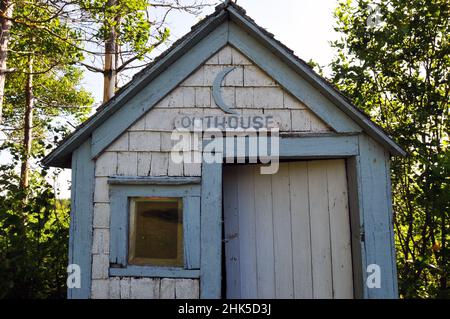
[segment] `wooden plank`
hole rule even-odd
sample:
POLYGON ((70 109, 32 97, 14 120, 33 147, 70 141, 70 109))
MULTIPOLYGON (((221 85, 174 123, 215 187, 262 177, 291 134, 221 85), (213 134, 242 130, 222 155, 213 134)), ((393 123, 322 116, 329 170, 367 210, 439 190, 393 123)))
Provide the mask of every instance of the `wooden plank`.
POLYGON ((184 239, 184 247, 185 267, 188 269, 200 269, 200 197, 186 197, 183 199, 184 207, 184 218, 183 216, 184 228, 183 233, 184 239))
POLYGON ((69 250, 69 263, 79 265, 81 272, 81 288, 76 288, 68 289, 68 298, 73 299, 86 299, 91 297, 91 273, 92 257, 91 253, 92 245, 93 200, 94 188, 95 163, 91 160, 90 155, 91 150, 90 147, 91 142, 88 138, 79 148, 74 151, 72 158, 72 177, 71 220, 69 250))
POLYGON ((248 166, 246 165, 237 167, 238 176, 237 183, 239 198, 238 202, 239 216, 239 237, 240 260, 241 294, 241 298, 250 299, 257 298, 257 275, 256 258, 255 209, 255 205, 254 201, 255 197, 254 190, 254 166, 248 166))
POLYGON ((129 265, 123 268, 110 268, 110 276, 131 277, 143 277, 166 278, 199 278, 200 274, 200 270, 189 270, 177 268, 169 267, 161 267, 143 266, 139 266, 129 265))
POLYGON ((291 162, 289 165, 291 214, 292 218, 292 226, 291 224, 292 238, 293 270, 294 290, 294 297, 298 299, 308 298, 309 299, 313 297, 312 290, 313 283, 312 282, 311 255, 311 229, 309 212, 308 183, 308 166, 307 162, 291 162))
POLYGON ((126 266, 128 257, 128 236, 129 230, 128 217, 129 213, 128 200, 127 196, 123 196, 120 191, 111 187, 110 194, 110 253, 109 255, 110 263, 122 266, 126 266))
POLYGON ((238 179, 238 175, 236 166, 229 166, 225 168, 223 176, 223 187, 224 223, 224 229, 226 268, 226 297, 229 299, 241 299, 240 278, 240 254, 239 243, 240 239, 239 234, 239 220, 238 197, 238 189, 236 185, 238 179))
POLYGON ((362 299, 367 297, 367 287, 365 283, 365 276, 366 264, 364 240, 363 242, 361 235, 364 229, 364 220, 362 202, 360 199, 362 195, 361 190, 360 175, 358 172, 360 171, 359 156, 348 158, 347 163, 347 174, 348 182, 349 202, 350 218, 352 250, 352 259, 354 294, 354 298, 362 299))
POLYGON ((346 171, 344 160, 329 160, 326 164, 327 174, 329 213, 330 215, 330 230, 331 242, 333 282, 333 298, 342 299, 349 299, 353 298, 353 280, 350 229, 350 219, 348 207, 348 197, 346 171))
POLYGON ((357 155, 359 154, 358 136, 350 135, 352 136, 327 136, 323 137, 319 136, 309 137, 289 137, 281 138, 280 143, 280 156, 285 157, 309 157, 314 158, 325 157, 347 157, 357 155))
POLYGON ((385 150, 386 175, 386 179, 388 186, 386 189, 388 201, 388 209, 389 213, 388 217, 390 222, 389 223, 389 227, 391 247, 392 276, 393 280, 393 290, 394 298, 398 298, 399 295, 398 290, 398 286, 397 277, 398 279, 397 271, 396 258, 395 237, 393 221, 393 207, 391 178, 391 167, 390 163, 391 161, 390 157, 391 157, 389 152, 385 150))
POLYGON ((221 298, 221 267, 222 245, 222 164, 218 163, 209 163, 203 162, 202 173, 202 184, 201 188, 202 192, 201 213, 201 273, 200 288, 201 298, 216 299, 221 298))
POLYGON ((386 190, 389 189, 389 183, 387 179, 387 169, 384 149, 367 135, 360 135, 360 164, 361 183, 362 203, 364 215, 364 225, 366 256, 367 265, 376 264, 381 268, 381 288, 376 288, 368 289, 368 298, 398 298, 396 291, 396 284, 397 278, 394 278, 394 263, 395 257, 391 248, 392 238, 393 234, 390 216, 390 199, 386 190))
POLYGON ((158 197, 173 197, 196 196, 200 196, 201 192, 201 186, 196 184, 176 185, 125 185, 110 185, 110 192, 114 190, 115 194, 122 195, 122 196, 149 197, 153 196, 158 197))
POLYGON ((294 294, 293 289, 292 249, 291 226, 290 201, 289 178, 289 169, 288 164, 281 164, 278 173, 272 176, 272 206, 274 223, 274 239, 275 283, 275 288, 276 298, 293 298, 294 294))
POLYGON ((271 299, 275 298, 275 280, 274 257, 274 253, 273 240, 274 238, 272 206, 272 194, 271 175, 264 175, 260 174, 260 166, 256 166, 254 172, 254 178, 256 222, 256 238, 257 272, 258 298, 266 298, 271 299))
POLYGON ((328 209, 327 192, 327 183, 326 168, 322 161, 312 161, 308 163, 308 174, 309 196, 310 209, 311 229, 312 272, 313 274, 313 297, 325 299, 332 298, 332 274, 330 238, 330 225, 328 209))
POLYGON ((201 182, 201 177, 141 177, 131 176, 127 177, 123 176, 113 176, 108 179, 108 184, 113 185, 179 185, 200 184, 201 182))

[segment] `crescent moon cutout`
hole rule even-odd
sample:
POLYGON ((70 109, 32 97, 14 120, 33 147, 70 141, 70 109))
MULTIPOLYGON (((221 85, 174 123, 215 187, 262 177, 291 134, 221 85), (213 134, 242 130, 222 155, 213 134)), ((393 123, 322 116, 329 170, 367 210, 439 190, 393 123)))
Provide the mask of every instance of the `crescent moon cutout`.
POLYGON ((228 67, 219 72, 215 79, 213 83, 213 97, 216 104, 216 105, 226 113, 231 114, 239 114, 235 111, 230 109, 230 107, 226 105, 226 104, 223 99, 221 92, 221 86, 224 79, 226 75, 235 69, 235 67, 228 67))

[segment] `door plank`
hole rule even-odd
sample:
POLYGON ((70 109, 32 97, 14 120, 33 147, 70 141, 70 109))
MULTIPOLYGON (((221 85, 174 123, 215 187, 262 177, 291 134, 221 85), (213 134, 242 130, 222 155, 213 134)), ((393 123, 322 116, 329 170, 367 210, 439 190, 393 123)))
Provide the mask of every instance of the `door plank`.
POLYGON ((332 258, 333 286, 333 298, 343 299, 346 298, 353 298, 352 260, 351 255, 350 225, 349 216, 347 182, 345 164, 345 160, 329 160, 327 164, 328 195, 330 219, 330 230, 332 258))
POLYGON ((280 164, 278 173, 272 176, 273 215, 274 219, 274 240, 275 274, 275 290, 276 298, 293 298, 293 284, 292 261, 292 239, 290 230, 291 228, 290 202, 289 179, 289 166, 285 163, 280 164))
POLYGON ((313 274, 313 298, 332 298, 332 288, 331 256, 330 233, 328 203, 326 165, 325 161, 312 161, 308 163, 308 173, 309 195, 310 207, 311 229, 312 272, 313 274))
POLYGON ((224 212, 224 228, 226 268, 226 297, 230 299, 237 299, 241 298, 240 290, 240 260, 239 237, 239 220, 237 180, 238 176, 236 167, 227 167, 224 173, 223 180, 224 212))
POLYGON ((267 299, 275 298, 275 272, 274 268, 273 229, 272 198, 271 175, 264 175, 260 174, 260 167, 255 166, 254 175, 256 223, 257 276, 258 298, 267 299))
POLYGON ((294 282, 294 298, 312 298, 312 280, 311 257, 311 241, 309 208, 308 187, 308 166, 307 162, 294 162, 289 163, 290 181, 290 195, 292 223, 291 227, 292 231, 293 272, 294 282))
POLYGON ((257 298, 257 280, 255 226, 254 182, 253 166, 238 166, 238 189, 239 199, 238 203, 239 213, 239 234, 240 256, 240 266, 241 288, 241 298, 257 298))

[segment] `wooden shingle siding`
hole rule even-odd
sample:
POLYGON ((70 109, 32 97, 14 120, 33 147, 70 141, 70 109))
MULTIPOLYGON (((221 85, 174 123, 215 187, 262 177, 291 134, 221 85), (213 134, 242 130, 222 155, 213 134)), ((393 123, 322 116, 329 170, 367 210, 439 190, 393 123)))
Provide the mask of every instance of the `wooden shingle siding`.
POLYGON ((351 259, 350 218, 349 214, 345 160, 312 161, 281 163, 279 172, 274 175, 261 175, 259 165, 227 166, 224 171, 224 186, 234 185, 224 189, 225 237, 225 255, 227 267, 227 297, 232 298, 353 298, 353 276, 351 259))
POLYGON ((192 279, 171 279, 149 278, 120 278, 116 277, 108 280, 93 280, 92 298, 97 299, 199 299, 199 284, 198 280, 192 279))

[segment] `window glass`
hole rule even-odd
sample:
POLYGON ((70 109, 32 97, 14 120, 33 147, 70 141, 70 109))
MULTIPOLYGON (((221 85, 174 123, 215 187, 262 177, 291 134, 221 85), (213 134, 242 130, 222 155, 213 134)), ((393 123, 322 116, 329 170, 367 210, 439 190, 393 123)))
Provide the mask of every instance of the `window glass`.
POLYGON ((182 198, 132 198, 130 201, 130 222, 129 263, 139 265, 168 266, 183 266, 183 249, 182 198))

